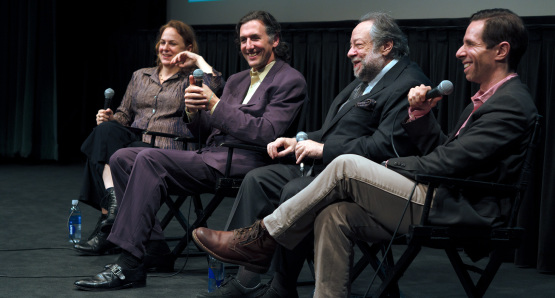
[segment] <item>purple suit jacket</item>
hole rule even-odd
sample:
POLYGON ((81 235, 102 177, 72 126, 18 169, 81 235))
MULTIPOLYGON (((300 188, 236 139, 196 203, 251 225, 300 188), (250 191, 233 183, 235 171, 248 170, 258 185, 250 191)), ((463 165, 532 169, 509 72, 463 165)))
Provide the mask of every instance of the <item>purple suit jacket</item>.
MULTIPOLYGON (((307 86, 303 75, 281 60, 277 60, 247 104, 241 104, 250 86, 250 74, 248 69, 229 77, 219 103, 211 116, 208 112, 202 111, 188 126, 191 132, 197 137, 203 138, 206 136, 206 146, 202 150, 204 163, 224 174, 228 148, 219 146, 223 143, 237 143, 264 146, 282 135, 294 135, 296 128, 296 121, 307 95, 307 86)), ((256 153, 248 150, 234 149, 231 176, 245 175, 251 169, 267 164, 269 160, 267 153, 256 153)))

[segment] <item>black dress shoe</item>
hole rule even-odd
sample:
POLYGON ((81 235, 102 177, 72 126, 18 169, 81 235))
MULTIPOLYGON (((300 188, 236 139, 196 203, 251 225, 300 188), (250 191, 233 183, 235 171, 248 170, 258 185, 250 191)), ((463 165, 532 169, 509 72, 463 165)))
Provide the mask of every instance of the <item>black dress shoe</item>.
POLYGON ((146 272, 144 266, 142 265, 135 269, 124 269, 116 264, 111 264, 108 268, 89 279, 79 280, 74 283, 77 289, 92 291, 115 290, 130 288, 146 287, 146 272))
POLYGON ((89 255, 93 255, 114 254, 122 251, 114 244, 107 240, 108 233, 103 232, 99 231, 96 235, 89 240, 83 243, 79 243, 74 245, 74 249, 83 254, 89 255))
MULTIPOLYGON (((143 263, 146 271, 149 272, 167 273, 174 272, 174 266, 176 258, 172 253, 161 255, 151 255, 147 253, 144 257, 143 263)), ((105 269, 113 265, 112 264, 105 265, 105 269)))
POLYGON ((176 258, 172 253, 161 255, 151 255, 146 253, 144 257, 144 265, 147 271, 152 272, 165 272, 165 273, 174 271, 174 266, 176 258))

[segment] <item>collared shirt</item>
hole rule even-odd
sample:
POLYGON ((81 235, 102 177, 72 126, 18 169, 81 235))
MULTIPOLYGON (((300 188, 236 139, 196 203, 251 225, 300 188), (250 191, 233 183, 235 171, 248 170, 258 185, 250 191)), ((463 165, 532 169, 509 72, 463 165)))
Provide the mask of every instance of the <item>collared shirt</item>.
POLYGON ((263 70, 260 72, 253 69, 250 70, 251 80, 251 84, 247 93, 242 103, 243 104, 244 104, 248 103, 259 86, 275 63, 276 61, 274 60, 265 66, 263 70))
POLYGON ((342 109, 350 103, 352 99, 362 95, 368 94, 373 88, 380 80, 398 61, 397 59, 394 59, 388 63, 369 83, 362 82, 353 90, 353 94, 351 94, 351 97, 346 100, 339 108, 338 111, 342 110, 342 109), (359 93, 360 92, 359 88, 362 88, 366 83, 367 85, 363 92, 359 93))
MULTIPOLYGON (((273 66, 277 60, 274 60, 265 66, 263 71, 259 72, 253 69, 250 70, 251 80, 251 84, 247 93, 242 103, 243 104, 248 103, 257 89, 260 84, 273 66)), ((193 120, 196 115, 196 111, 195 113, 191 113, 185 110, 189 121, 193 121, 193 120)), ((219 102, 210 109, 210 116, 214 112, 219 102)))
POLYGON ((506 82, 511 79, 518 76, 518 74, 514 73, 512 73, 497 83, 489 89, 483 93, 480 89, 474 96, 470 97, 473 102, 480 101, 482 104, 486 102, 499 88, 501 86, 506 82))
POLYGON ((458 130, 456 135, 458 135, 461 129, 465 127, 472 114, 492 96, 498 89, 501 86, 506 82, 511 79, 518 76, 516 73, 512 73, 491 87, 486 91, 485 92, 480 90, 473 96, 471 97, 474 107, 473 111, 470 114, 466 120, 463 124, 458 130))
MULTIPOLYGON (((513 78, 519 76, 515 73, 509 75, 483 93, 480 89, 474 96, 470 97, 475 107, 475 108, 471 114, 477 109, 476 106, 480 106, 484 103, 496 92, 499 87, 509 80, 513 78), (476 104, 478 100, 480 103, 476 104)), ((420 113, 422 111, 414 110, 409 106, 408 112, 409 116, 409 120, 407 122, 413 121, 425 115, 425 113, 420 113)), ((468 119, 467 119, 461 128, 465 126, 468 119)))
MULTIPOLYGON (((183 101, 185 90, 189 84, 188 73, 179 72, 175 74, 162 83, 160 83, 158 75, 159 74, 158 67, 140 69, 134 72, 120 105, 114 112, 114 119, 123 125, 147 130, 167 133, 184 136, 189 135, 189 132, 182 119, 185 106, 183 101)), ((210 74, 204 74, 204 83, 217 93, 223 86, 222 75, 214 70, 214 75, 210 74)), ((182 146, 181 142, 177 142, 167 138, 156 138, 156 146, 162 148, 176 149, 182 146)), ((143 135, 143 141, 149 143, 151 136, 147 135, 143 135)))
POLYGON ((368 85, 365 90, 362 94, 364 95, 369 93, 373 88, 389 70, 395 66, 399 60, 398 59, 394 59, 388 63, 376 76, 375 78, 368 83, 368 85))

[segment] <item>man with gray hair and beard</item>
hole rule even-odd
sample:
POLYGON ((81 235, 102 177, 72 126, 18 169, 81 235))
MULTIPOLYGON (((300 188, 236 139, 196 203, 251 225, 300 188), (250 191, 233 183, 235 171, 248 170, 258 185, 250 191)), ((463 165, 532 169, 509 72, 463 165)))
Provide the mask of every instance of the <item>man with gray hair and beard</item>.
MULTIPOLYGON (((351 59, 356 79, 337 95, 332 103, 321 129, 307 133, 308 139, 297 142, 295 137, 277 139, 267 145, 267 152, 272 159, 281 158, 280 163, 258 168, 249 172, 243 181, 226 226, 226 230, 247 226, 255 220, 270 214, 279 205, 307 186, 335 158, 342 154, 355 154, 377 162, 381 162, 393 156, 421 155, 418 149, 410 140, 401 126, 401 120, 405 117, 408 107, 407 94, 410 88, 421 84, 430 85, 430 81, 418 66, 408 58, 409 50, 407 39, 392 17, 384 13, 369 13, 361 18, 359 23, 352 32, 349 51, 347 57, 351 59), (304 171, 300 170, 300 163, 304 163, 304 171), (287 157, 291 158, 289 164, 285 161, 287 157)), ((265 264, 260 268, 246 268, 241 266, 236 276, 225 281, 222 286, 212 293, 203 293, 198 297, 258 297, 262 296, 297 297, 296 281, 305 259, 313 251, 312 235, 303 240, 294 250, 280 249, 276 255, 276 273, 270 287, 261 284, 258 271, 267 270, 270 264, 265 264)))

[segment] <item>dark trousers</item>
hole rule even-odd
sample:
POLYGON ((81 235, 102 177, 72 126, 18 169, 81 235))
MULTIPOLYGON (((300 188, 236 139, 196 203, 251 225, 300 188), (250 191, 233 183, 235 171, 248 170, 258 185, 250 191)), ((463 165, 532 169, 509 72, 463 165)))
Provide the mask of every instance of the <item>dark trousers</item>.
MULTIPOLYGON (((226 231, 251 225, 255 220, 260 219, 271 213, 282 203, 292 197, 313 181, 313 176, 301 177, 299 165, 291 164, 275 164, 251 170, 244 178, 236 198, 226 225, 226 231)), ((291 250, 279 246, 273 260, 273 268, 275 272, 275 277, 284 288, 294 296, 296 292, 296 281, 303 267, 304 261, 313 254, 313 233, 302 241, 295 249, 291 250)))
POLYGON ((102 176, 105 167, 113 153, 122 148, 131 147, 145 147, 149 145, 141 141, 138 136, 116 121, 108 121, 96 126, 81 146, 81 151, 87 156, 79 200, 97 209, 106 208, 103 199, 105 196, 105 188, 102 176))
POLYGON ((119 208, 118 213, 110 234, 108 240, 141 259, 145 253, 145 245, 148 240, 164 240, 164 235, 156 215, 166 197, 170 194, 187 194, 213 191, 215 181, 223 175, 204 163, 202 155, 194 151, 168 150, 153 148, 124 148, 113 154, 110 160, 110 165, 119 208))
POLYGON ((250 170, 245 176, 239 190, 226 225, 226 231, 251 225, 255 220, 260 219, 273 212, 282 202, 298 192, 311 182, 314 177, 301 177, 299 165, 289 164, 274 164, 250 170))

